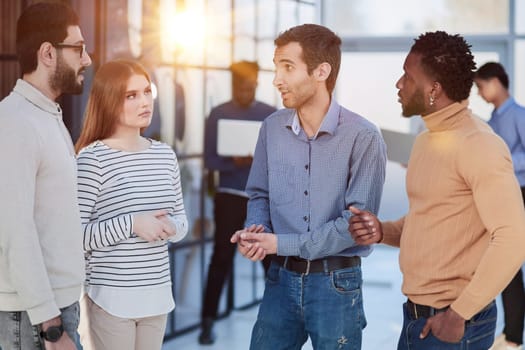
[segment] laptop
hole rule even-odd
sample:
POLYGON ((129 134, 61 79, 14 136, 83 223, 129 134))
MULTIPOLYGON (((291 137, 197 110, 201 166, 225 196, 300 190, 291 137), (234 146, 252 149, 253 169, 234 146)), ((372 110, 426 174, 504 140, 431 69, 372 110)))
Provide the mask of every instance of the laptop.
POLYGON ((413 134, 398 132, 390 130, 385 129, 381 129, 382 135, 387 147, 387 156, 388 160, 399 163, 403 164, 407 164, 410 156, 413 144, 417 135, 413 134))
POLYGON ((260 129, 262 122, 260 121, 242 120, 236 119, 218 119, 217 153, 221 156, 237 156, 241 157, 246 156, 253 156, 260 129))

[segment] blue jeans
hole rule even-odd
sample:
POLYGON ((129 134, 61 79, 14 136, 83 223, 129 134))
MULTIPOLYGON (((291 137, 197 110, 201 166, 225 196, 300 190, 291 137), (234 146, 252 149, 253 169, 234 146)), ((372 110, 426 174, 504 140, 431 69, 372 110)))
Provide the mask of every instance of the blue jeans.
POLYGON ((361 350, 362 330, 366 325, 361 293, 362 279, 361 269, 359 266, 328 272, 301 274, 286 270, 273 261, 267 273, 264 295, 252 333, 250 350, 285 350, 300 349, 310 336, 313 347, 317 350, 346 349, 361 350))
MULTIPOLYGON (((16 350, 20 349, 29 350, 39 350, 44 349, 44 340, 40 337, 38 327, 31 325, 27 312, 13 311, 15 312, 0 311, 0 346, 2 350, 16 350)), ((77 331, 79 320, 79 302, 75 303, 65 308, 61 308, 61 313, 62 323, 65 331, 76 344, 80 344, 77 331)))
POLYGON ((437 338, 430 332, 425 339, 420 339, 419 336, 426 322, 426 318, 413 319, 409 314, 405 303, 403 306, 404 314, 404 323, 398 345, 398 350, 488 350, 493 343, 496 325, 497 310, 495 302, 493 302, 477 314, 466 324, 464 336, 458 343, 449 343, 442 341, 437 338))

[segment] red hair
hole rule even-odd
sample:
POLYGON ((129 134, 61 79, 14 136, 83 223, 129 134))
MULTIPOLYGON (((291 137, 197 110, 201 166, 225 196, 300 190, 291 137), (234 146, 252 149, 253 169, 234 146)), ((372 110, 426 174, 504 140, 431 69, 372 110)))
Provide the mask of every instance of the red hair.
POLYGON ((120 59, 107 62, 100 67, 95 75, 86 108, 84 115, 83 127, 78 140, 75 145, 75 150, 77 153, 83 148, 95 141, 110 137, 115 131, 117 123, 122 112, 129 79, 136 74, 145 76, 147 80, 151 83, 150 76, 142 65, 137 62, 129 60, 120 59))

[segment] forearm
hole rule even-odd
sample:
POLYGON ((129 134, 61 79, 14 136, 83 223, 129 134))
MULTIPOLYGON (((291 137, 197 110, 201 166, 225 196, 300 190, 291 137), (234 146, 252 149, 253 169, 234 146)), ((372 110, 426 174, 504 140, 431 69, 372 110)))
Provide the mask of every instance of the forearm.
MULTIPOLYGON (((83 223, 82 227, 84 235, 83 244, 84 242, 84 250, 89 251, 94 250, 113 245, 132 236, 133 230, 133 217, 130 213, 125 215, 119 216, 109 220, 100 221, 85 223, 83 223)), ((87 219, 82 218, 83 222, 87 219)))
POLYGON ((381 223, 382 231, 383 234, 381 243, 396 247, 400 247, 400 241, 404 223, 404 217, 396 221, 387 221, 381 223))
POLYGON ((498 296, 513 278, 524 262, 525 254, 523 247, 525 244, 525 240, 518 239, 505 246, 492 247, 495 245, 490 244, 486 254, 483 257, 471 281, 456 300, 452 303, 451 307, 463 317, 468 320, 498 296))
POLYGON ((470 282, 451 306, 466 319, 470 318, 494 299, 509 283, 521 267, 525 260, 525 217, 521 195, 516 185, 515 191, 508 191, 505 197, 498 199, 503 201, 495 203, 486 212, 491 218, 486 224, 491 235, 488 246, 481 259, 470 282), (506 205, 501 208, 501 203, 506 203, 506 205))
POLYGON ((60 312, 55 300, 55 295, 54 295, 38 239, 28 237, 23 235, 19 238, 28 240, 27 242, 13 243, 8 250, 7 260, 9 261, 9 268, 7 272, 18 299, 23 308, 27 313, 32 324, 37 324, 58 315, 60 312))
POLYGON ((470 155, 469 160, 473 160, 469 167, 464 169, 465 177, 471 186, 475 206, 482 224, 486 231, 483 238, 487 240, 488 246, 479 259, 479 263, 471 280, 452 306, 463 318, 468 319, 480 310, 496 297, 508 284, 525 260, 525 215, 520 187, 516 180, 508 155, 508 151, 503 142, 496 139, 490 147, 483 148, 479 145, 480 151, 470 155), (490 167, 485 166, 490 163, 490 167))
POLYGON ((9 282, 9 286, 4 287, 12 289, 23 309, 27 311, 30 319, 34 325, 59 314, 59 310, 55 302, 42 250, 41 241, 34 218, 36 184, 35 179, 38 169, 35 159, 29 159, 29 155, 37 154, 34 149, 23 149, 29 145, 22 145, 0 155, 0 163, 6 166, 4 171, 0 172, 0 212, 2 216, 0 223, 0 250, 2 274, 8 275, 1 279, 9 282), (27 152, 27 155, 17 154, 17 152, 27 152))
POLYGON ((278 234, 278 240, 277 255, 290 256, 299 256, 305 259, 313 260, 342 253, 347 249, 356 246, 352 238, 348 233, 348 221, 341 216, 335 220, 328 222, 317 229, 309 232, 301 233, 286 233, 278 234))
POLYGON ((262 225, 264 228, 264 232, 273 232, 273 228, 271 224, 269 212, 269 207, 268 200, 264 198, 255 198, 249 200, 247 206, 247 217, 243 227, 248 227, 252 225, 262 225))

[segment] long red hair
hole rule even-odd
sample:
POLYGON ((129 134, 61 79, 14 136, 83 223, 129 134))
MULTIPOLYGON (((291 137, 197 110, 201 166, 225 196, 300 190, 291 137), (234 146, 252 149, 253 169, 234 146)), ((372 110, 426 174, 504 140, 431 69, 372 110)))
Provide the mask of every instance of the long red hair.
POLYGON ((119 59, 104 63, 98 70, 95 75, 84 115, 83 127, 78 140, 75 145, 75 150, 77 153, 92 142, 110 137, 115 132, 116 126, 123 109, 128 82, 131 77, 136 74, 143 75, 151 83, 150 76, 142 65, 135 61, 119 59))

